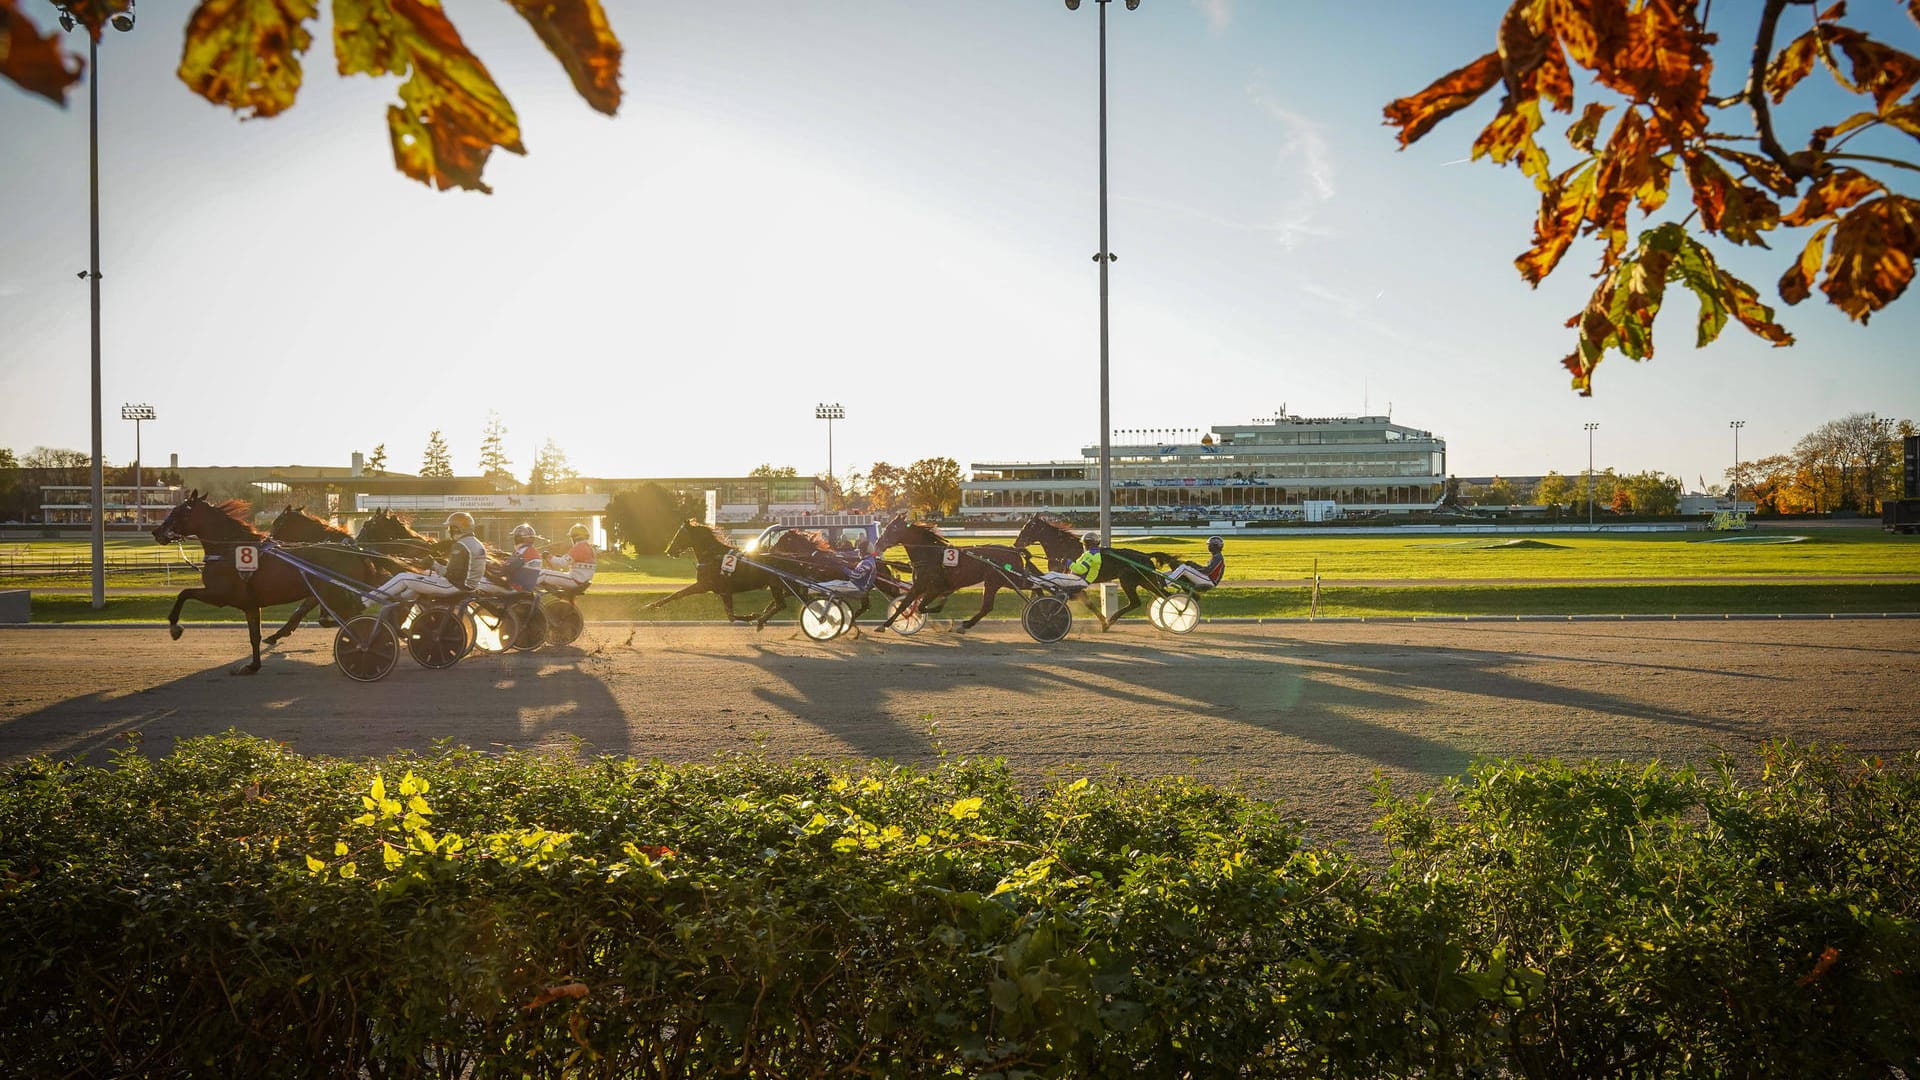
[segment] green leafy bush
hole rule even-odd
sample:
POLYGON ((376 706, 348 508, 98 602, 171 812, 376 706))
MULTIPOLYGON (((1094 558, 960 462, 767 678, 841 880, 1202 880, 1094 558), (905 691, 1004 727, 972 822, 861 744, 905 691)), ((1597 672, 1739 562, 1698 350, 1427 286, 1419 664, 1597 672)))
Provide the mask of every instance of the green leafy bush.
POLYGON ((491 1077, 896 1076, 1884 1075, 1915 1063, 1915 762, 1861 765, 1835 752, 1772 748, 1757 783, 1656 768, 1491 762, 1435 794, 1380 803, 1395 858, 1384 868, 1302 844, 1300 826, 1266 801, 1178 779, 1078 781, 1025 790, 994 760, 856 768, 744 758, 697 766, 460 750, 362 763, 306 758, 259 740, 231 736, 187 742, 159 761, 128 753, 104 769, 39 759, 12 767, 0 783, 0 1058, 8 1075, 491 1077))

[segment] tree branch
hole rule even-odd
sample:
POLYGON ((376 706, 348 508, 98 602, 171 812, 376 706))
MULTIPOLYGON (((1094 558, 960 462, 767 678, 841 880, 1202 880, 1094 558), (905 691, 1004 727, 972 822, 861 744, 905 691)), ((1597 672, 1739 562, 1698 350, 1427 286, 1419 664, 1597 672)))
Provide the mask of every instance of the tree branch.
POLYGON ((1836 153, 1829 153, 1824 156, 1824 160, 1845 160, 1869 162, 1916 171, 1920 171, 1920 165, 1902 160, 1872 155, 1836 153))
POLYGON ((1773 129, 1765 85, 1766 73, 1772 58, 1774 40, 1779 17, 1789 4, 1805 4, 1810 0, 1766 0, 1760 21, 1751 57, 1749 79, 1744 93, 1753 113, 1762 151, 1779 165, 1789 178, 1797 182, 1807 177, 1811 171, 1784 149, 1778 141, 1773 129))

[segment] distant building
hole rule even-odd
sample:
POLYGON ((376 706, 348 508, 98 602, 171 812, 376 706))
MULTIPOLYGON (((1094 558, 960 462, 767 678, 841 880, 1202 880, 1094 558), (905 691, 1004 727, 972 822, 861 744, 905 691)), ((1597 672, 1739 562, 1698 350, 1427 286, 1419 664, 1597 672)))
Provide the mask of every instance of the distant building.
MULTIPOLYGON (((1446 443, 1430 432, 1394 423, 1386 416, 1311 418, 1289 415, 1283 410, 1269 418, 1214 426, 1198 441, 1163 441, 1131 437, 1111 446, 1112 502, 1116 516, 1255 520, 1305 519, 1307 503, 1335 503, 1343 514, 1406 513, 1436 508, 1444 498, 1446 479, 1446 443)), ((1067 513, 1098 511, 1098 446, 1083 448, 1080 460, 1033 462, 980 462, 970 466, 970 478, 962 484, 962 516, 974 518, 1016 517, 1040 510, 1067 513)))

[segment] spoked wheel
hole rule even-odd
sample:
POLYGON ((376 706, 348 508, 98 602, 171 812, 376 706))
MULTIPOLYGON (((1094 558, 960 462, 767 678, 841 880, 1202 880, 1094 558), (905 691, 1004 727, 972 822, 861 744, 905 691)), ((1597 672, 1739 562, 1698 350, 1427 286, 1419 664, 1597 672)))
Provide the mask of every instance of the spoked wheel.
POLYGON ((464 619, 454 611, 443 607, 421 608, 407 629, 406 642, 408 652, 421 666, 433 669, 449 668, 458 663, 472 647, 472 637, 464 619))
POLYGON ((574 601, 570 598, 556 596, 543 603, 543 612, 546 621, 547 643, 558 646, 564 646, 573 642, 584 629, 584 621, 574 601))
POLYGON ((891 620, 890 629, 902 635, 911 636, 923 628, 926 622, 926 615, 917 608, 904 614, 899 614, 905 596, 890 599, 887 610, 887 618, 891 620))
POLYGON ((1043 643, 1054 643, 1064 638, 1071 629, 1073 618, 1071 610, 1065 602, 1054 596, 1036 596, 1026 604, 1021 617, 1023 627, 1034 640, 1043 643))
POLYGON ((376 682, 388 675, 396 665, 400 649, 398 638, 391 626, 374 615, 363 615, 350 620, 337 630, 334 645, 335 662, 342 672, 355 681, 376 682))
POLYGON ((802 609, 800 617, 800 624, 803 631, 809 638, 818 641, 830 640, 844 633, 852 624, 852 610, 842 599, 822 597, 808 601, 802 609))
POLYGON ((548 626, 543 607, 536 596, 530 602, 524 598, 513 601, 509 609, 515 614, 518 625, 511 643, 511 649, 529 652, 547 643, 548 626))
POLYGON ((1150 608, 1150 618, 1162 629, 1175 634, 1189 634, 1197 625, 1200 618, 1200 606, 1197 598, 1189 593, 1175 592, 1154 601, 1150 608))
POLYGON ((492 655, 503 654, 514 646, 520 620, 508 602, 500 602, 498 608, 490 604, 477 607, 472 616, 474 631, 474 651, 492 655))

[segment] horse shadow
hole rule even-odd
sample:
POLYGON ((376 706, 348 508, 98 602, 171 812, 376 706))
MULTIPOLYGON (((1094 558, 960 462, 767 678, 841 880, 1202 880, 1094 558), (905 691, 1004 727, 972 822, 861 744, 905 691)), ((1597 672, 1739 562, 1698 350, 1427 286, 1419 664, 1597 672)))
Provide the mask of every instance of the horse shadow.
POLYGON ((425 752, 443 744, 489 748, 596 750, 621 754, 635 753, 626 716, 597 668, 606 662, 589 647, 549 648, 530 653, 471 656, 448 670, 427 670, 403 654, 391 675, 376 684, 355 683, 331 666, 331 640, 315 636, 265 654, 263 668, 250 679, 231 679, 227 664, 216 664, 132 691, 92 689, 0 722, 0 762, 44 755, 99 764, 130 743, 146 756, 165 756, 179 740, 232 730, 279 742, 302 754, 343 757, 383 756, 403 750, 425 752))

